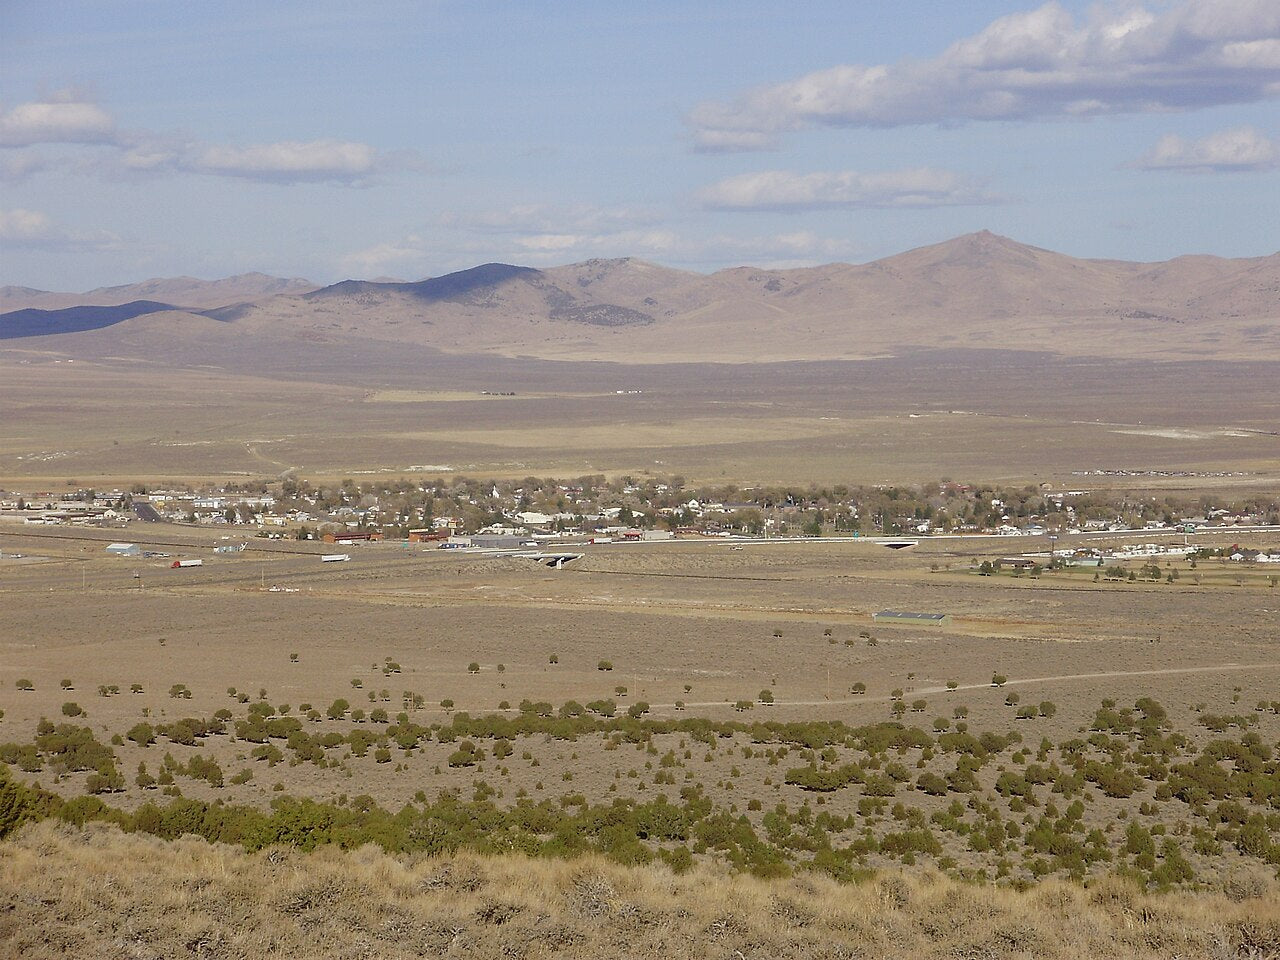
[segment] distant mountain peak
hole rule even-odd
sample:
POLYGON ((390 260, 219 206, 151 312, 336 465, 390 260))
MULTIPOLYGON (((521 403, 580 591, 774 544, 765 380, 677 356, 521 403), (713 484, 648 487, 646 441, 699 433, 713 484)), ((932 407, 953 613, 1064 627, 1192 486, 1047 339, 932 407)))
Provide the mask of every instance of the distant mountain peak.
POLYGON ((1022 243, 1006 236, 984 229, 948 240, 936 245, 940 247, 959 247, 995 250, 1039 251, 1043 249, 1028 244, 1022 243))
POLYGON ((872 266, 880 264, 896 268, 908 264, 919 266, 930 265, 964 269, 997 269, 1003 266, 1031 266, 1044 257, 1068 259, 1062 255, 1040 248, 1022 243, 984 229, 935 244, 922 247, 875 262, 872 266))
POLYGON ((431 279, 423 282, 437 282, 447 280, 463 283, 477 282, 482 283, 498 283, 517 277, 534 275, 540 272, 535 268, 498 262, 489 262, 431 279))
POLYGON ((356 280, 345 280, 305 294, 305 299, 323 299, 335 296, 404 293, 428 302, 450 300, 472 296, 485 289, 498 287, 511 281, 521 279, 531 280, 541 277, 541 272, 530 267, 491 262, 451 273, 414 282, 385 282, 356 280))
POLYGON ((1155 264, 1076 258, 982 230, 860 265, 834 264, 795 269, 742 267, 702 275, 630 257, 600 258, 542 269, 495 261, 415 282, 348 280, 309 293, 294 289, 228 298, 232 292, 292 283, 252 274, 208 284, 202 281, 154 281, 155 293, 131 297, 126 309, 112 311, 85 295, 39 294, 38 312, 14 313, 0 300, 0 339, 65 334, 126 338, 145 328, 149 338, 170 330, 183 337, 242 338, 246 343, 291 338, 328 343, 377 340, 464 354, 491 354, 636 362, 673 358, 739 361, 836 358, 919 347, 1040 345, 1072 352, 1130 356, 1280 358, 1280 328, 1275 324, 1280 257, 1237 259, 1183 257, 1155 264), (212 306, 193 308, 185 304, 198 297, 212 306), (143 311, 155 319, 138 322, 143 311))

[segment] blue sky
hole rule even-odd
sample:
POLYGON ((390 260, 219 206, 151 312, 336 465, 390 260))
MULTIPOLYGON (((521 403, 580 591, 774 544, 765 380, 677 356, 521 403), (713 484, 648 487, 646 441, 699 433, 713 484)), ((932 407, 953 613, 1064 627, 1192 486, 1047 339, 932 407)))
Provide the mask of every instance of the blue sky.
POLYGON ((182 274, 213 278, 253 270, 326 282, 353 276, 419 278, 494 260, 539 266, 627 254, 701 272, 738 264, 789 265, 868 260, 984 228, 1075 255, 1152 261, 1192 252, 1257 257, 1280 248, 1280 4, 1273 0, 1109 0, 1098 3, 947 2, 662 2, 622 5, 576 2, 237 0, 191 4, 159 0, 0 2, 0 283, 69 290, 182 274))

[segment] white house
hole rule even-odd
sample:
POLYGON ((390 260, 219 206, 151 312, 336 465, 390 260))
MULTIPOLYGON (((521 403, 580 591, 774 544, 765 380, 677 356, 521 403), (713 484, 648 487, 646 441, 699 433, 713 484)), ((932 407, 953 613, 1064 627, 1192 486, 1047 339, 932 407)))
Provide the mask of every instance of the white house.
POLYGON ((531 526, 544 526, 553 522, 555 517, 543 513, 528 511, 516 513, 515 518, 520 524, 531 526))

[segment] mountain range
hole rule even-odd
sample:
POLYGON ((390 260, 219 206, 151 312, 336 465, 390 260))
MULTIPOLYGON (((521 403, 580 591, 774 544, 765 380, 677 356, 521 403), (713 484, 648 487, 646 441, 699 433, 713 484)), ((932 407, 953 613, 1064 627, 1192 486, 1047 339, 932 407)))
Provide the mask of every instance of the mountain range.
POLYGON ((18 286, 0 286, 0 313, 24 309, 54 310, 77 306, 116 306, 140 300, 159 302, 172 306, 195 308, 208 308, 284 294, 297 295, 315 290, 319 286, 303 279, 285 279, 254 272, 212 281, 205 281, 190 277, 156 278, 132 284, 99 288, 83 293, 59 293, 18 286))
POLYGON ((373 342, 457 353, 626 362, 823 360, 883 355, 922 348, 1030 349, 1064 354, 1157 359, 1280 359, 1280 254, 1250 260, 1188 255, 1156 264, 1074 258, 982 231, 861 265, 842 264, 782 270, 741 267, 704 275, 629 258, 598 260, 544 269, 492 263, 417 282, 347 280, 327 287, 252 273, 210 283, 182 277, 66 295, 6 286, 0 293, 0 340, 82 345, 88 351, 118 352, 195 337, 213 350, 225 339, 271 348, 298 341, 346 350, 373 342))

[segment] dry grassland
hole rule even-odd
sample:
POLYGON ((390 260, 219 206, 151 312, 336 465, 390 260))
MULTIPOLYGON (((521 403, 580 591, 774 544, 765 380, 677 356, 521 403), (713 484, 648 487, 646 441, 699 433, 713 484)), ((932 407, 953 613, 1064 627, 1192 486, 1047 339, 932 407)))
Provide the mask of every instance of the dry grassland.
MULTIPOLYGON (((102 558, 98 542, 29 538, 25 547, 45 560, 0 565, 0 740, 27 741, 41 716, 61 720, 60 705, 73 700, 102 741, 143 721, 160 725, 229 708, 237 718, 262 699, 297 716, 343 697, 353 709, 401 711, 403 690, 421 694, 423 705, 408 712, 415 724, 447 724, 456 712, 515 717, 519 701, 647 703, 651 719, 841 721, 853 727, 889 721, 895 689, 912 708, 903 721, 924 728, 962 708, 973 731, 1018 732, 1031 750, 1044 737, 1057 744, 1085 734, 1102 699, 1128 704, 1145 695, 1165 704, 1174 727, 1202 746, 1213 736, 1197 724, 1201 714, 1249 714, 1280 691, 1280 648, 1274 633, 1277 594, 1264 578, 1147 584, 1094 583, 1089 575, 981 578, 968 569, 978 557, 1001 555, 992 541, 936 542, 899 554, 868 543, 751 545, 739 552, 711 543, 603 546, 559 572, 520 559, 471 557, 381 545, 357 549, 351 564, 321 565, 315 555, 282 553, 282 544, 230 558, 208 556, 207 547, 166 547, 176 555, 205 556, 206 567, 171 571, 164 562, 102 558), (873 625, 871 614, 884 607, 947 612, 953 621, 941 631, 873 625), (1027 704, 1054 703, 1055 714, 1017 721, 1011 693, 1027 704), (734 705, 765 689, 775 698, 744 713, 734 705), (190 700, 169 696, 175 683, 191 689, 190 700), (18 677, 32 680, 34 691, 15 690, 18 677), (991 686, 995 672, 1009 677, 1003 688, 991 686), (297 592, 263 592, 264 583, 297 592), (122 692, 100 697, 104 683, 122 692)), ((454 768, 445 762, 456 745, 430 742, 387 763, 368 755, 325 764, 254 761, 251 742, 216 736, 193 746, 123 742, 115 748, 127 784, 109 803, 128 810, 157 797, 132 782, 138 763, 157 773, 163 756, 215 758, 229 777, 247 769, 247 782, 213 787, 196 779, 180 781, 184 796, 264 807, 281 792, 336 803, 358 793, 387 809, 447 790, 468 797, 481 780, 492 786, 499 805, 582 793, 596 803, 617 798, 645 802, 664 789, 655 779, 658 756, 672 751, 675 789, 696 783, 713 803, 741 810, 750 800, 797 809, 813 797, 781 776, 798 758, 777 764, 739 734, 708 751, 675 733, 656 736, 646 750, 621 748, 600 734, 579 739, 521 738, 511 760, 454 768)), ((1150 786, 1127 802, 1096 796, 1085 820, 1105 827, 1120 811, 1150 825, 1168 819, 1169 809, 1138 818, 1136 805, 1151 798, 1150 786)), ((47 771, 22 775, 71 797, 84 792, 85 773, 52 776, 47 771)), ((306 724, 309 734, 379 729, 349 716, 306 724)), ((845 790, 820 801, 833 816, 856 815, 861 794, 845 790)), ((1218 858, 1191 856, 1201 878, 1238 859, 1229 846, 1218 858)), ((1280 717, 1263 710, 1256 729, 1267 743, 1280 737, 1280 717)), ((943 811, 948 800, 911 792, 911 804, 928 814, 943 811)), ((985 862, 948 847, 962 865, 985 862)))
MULTIPOLYGON (((97 723, 123 724, 147 708, 157 717, 178 708, 207 714, 227 704, 227 686, 287 703, 363 700, 369 690, 416 690, 439 717, 442 698, 471 713, 496 709, 500 701, 594 699, 627 685, 622 704, 641 699, 670 714, 677 699, 713 714, 732 715, 731 703, 769 687, 778 701, 769 711, 778 718, 837 717, 859 723, 883 718, 894 687, 953 706, 944 682, 955 679, 976 719, 1005 722, 1004 693, 989 688, 992 672, 1004 673, 1025 696, 1054 700, 1063 709, 1049 733, 1074 730, 1104 695, 1131 699, 1136 689, 1182 706, 1229 695, 1241 685, 1245 703, 1267 696, 1280 664, 1273 617, 1280 597, 1259 574, 1237 588, 1234 575, 1202 563, 1198 586, 1185 569, 1178 584, 1094 584, 1089 573, 1019 579, 975 577, 968 566, 1007 548, 997 541, 940 541, 900 555, 870 544, 761 544, 734 552, 717 543, 599 546, 560 572, 520 559, 467 557, 388 544, 357 550, 351 564, 321 566, 314 555, 282 553, 277 545, 233 557, 211 557, 207 547, 162 547, 176 556, 201 556, 205 567, 171 571, 169 561, 103 558, 100 541, 52 541, 9 530, 4 542, 31 555, 26 561, 0 561, 0 663, 6 726, 56 714, 62 701, 75 698, 97 723), (953 621, 943 632, 872 625, 871 614, 885 608, 946 611, 953 621), (98 684, 138 684, 146 693, 109 699, 93 695, 98 684), (191 703, 174 704, 164 694, 176 682, 195 691, 191 703), (12 686, 18 675, 33 679, 35 692, 21 695, 12 686), (402 665, 404 672, 387 678, 379 668, 387 657, 402 665), (865 697, 847 693, 856 680, 868 684, 865 697), (74 697, 58 688, 63 678, 74 681, 74 697), (869 647, 861 633, 874 632, 878 645, 869 647), (274 584, 297 592, 263 591, 274 584)), ((161 543, 188 534, 150 527, 161 543)))
POLYGON ((925 483, 944 474, 970 481, 1087 483, 1073 473, 1094 468, 1237 475, 1194 479, 1198 486, 1280 484, 1274 364, 1174 364, 1056 359, 1034 354, 957 351, 841 363, 640 366, 447 356, 371 343, 359 370, 378 368, 376 379, 334 363, 329 353, 301 345, 286 359, 275 350, 241 356, 127 357, 24 347, 0 347, 0 404, 7 414, 0 440, 0 484, 65 490, 67 480, 100 487, 141 479, 160 481, 275 477, 289 470, 311 477, 399 476, 424 467, 482 476, 678 473, 705 482, 925 483), (484 391, 514 391, 516 396, 481 396, 484 391))
POLYGON ((393 858, 372 847, 346 853, 328 849, 305 855, 279 847, 254 855, 192 839, 165 842, 95 826, 83 831, 46 823, 27 828, 0 849, 0 951, 27 960, 78 957, 172 960, 185 957, 394 958, 421 956, 747 958, 1057 958, 1106 957, 1114 960, 1271 957, 1280 952, 1280 892, 1271 881, 1241 881, 1226 895, 1186 894, 1146 895, 1122 880, 1102 881, 1089 888, 1050 880, 1026 892, 963 885, 930 871, 891 872, 852 887, 814 876, 767 882, 706 868, 678 877, 661 867, 625 868, 596 859, 563 862, 469 856, 393 858))

